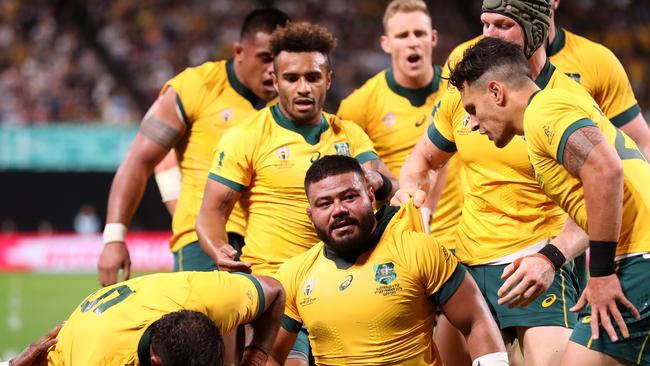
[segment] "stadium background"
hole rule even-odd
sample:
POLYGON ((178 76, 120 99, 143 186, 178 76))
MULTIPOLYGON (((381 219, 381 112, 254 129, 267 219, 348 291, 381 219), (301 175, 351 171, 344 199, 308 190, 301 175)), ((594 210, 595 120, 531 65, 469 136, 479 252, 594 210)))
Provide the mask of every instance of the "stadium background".
MULTIPOLYGON (((391 59, 380 50, 381 19, 387 0, 274 1, 128 0, 53 0, 0 0, 0 219, 0 360, 6 359, 66 316, 82 297, 99 287, 93 271, 101 247, 101 237, 95 233, 104 221, 108 191, 115 170, 136 131, 140 119, 165 81, 186 67, 198 65, 207 60, 228 58, 245 14, 257 6, 276 5, 296 20, 307 20, 326 26, 338 37, 339 45, 333 55, 334 78, 325 110, 335 111, 340 100, 374 73, 388 66, 391 59)), ((643 0, 563 0, 558 11, 557 24, 609 47, 623 63, 645 116, 650 121, 650 2, 643 0)), ((165 247, 170 221, 151 180, 131 228, 131 243, 142 243, 134 259, 135 265, 144 270, 167 269, 172 260, 165 247), (158 253, 154 261, 146 257, 152 250, 158 253)), ((441 65, 454 46, 482 32, 479 18, 481 1, 438 1, 427 1, 440 42, 434 52, 434 62, 441 65)))

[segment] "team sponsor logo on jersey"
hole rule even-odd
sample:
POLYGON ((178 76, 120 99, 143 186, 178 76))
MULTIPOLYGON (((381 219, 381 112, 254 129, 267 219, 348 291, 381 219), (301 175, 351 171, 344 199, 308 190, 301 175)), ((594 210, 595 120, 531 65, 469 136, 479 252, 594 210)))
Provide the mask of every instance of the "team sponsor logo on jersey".
POLYGON ((415 127, 419 127, 423 125, 425 123, 426 119, 426 115, 423 115, 422 117, 415 122, 415 127))
POLYGON ((219 115, 223 121, 227 123, 228 122, 233 119, 234 111, 232 108, 226 108, 219 112, 219 115))
POLYGON ((469 114, 465 114, 462 118, 461 122, 458 126, 456 130, 458 134, 464 136, 464 135, 468 135, 472 133, 472 128, 470 124, 470 116, 469 114))
POLYGON ((388 113, 382 117, 382 122, 385 126, 390 127, 392 127, 396 122, 396 117, 395 113, 391 112, 388 113))
POLYGON ((218 168, 222 168, 223 166, 223 161, 225 156, 225 152, 223 151, 221 151, 218 156, 219 156, 219 161, 218 159, 217 166, 218 168))
POLYGON ((394 263, 390 262, 374 265, 373 269, 375 273, 374 281, 382 285, 388 285, 396 279, 397 275, 394 270, 394 263))
POLYGON ((286 160, 289 159, 290 155, 290 150, 288 146, 287 145, 283 145, 275 151, 278 158, 282 160, 286 160))
POLYGON ((339 291, 343 291, 347 289, 349 287, 353 280, 353 276, 349 274, 339 286, 339 291))
POLYGON ((547 308, 553 305, 557 298, 557 295, 555 294, 550 294, 543 300, 541 306, 545 308, 547 308))
POLYGON ((337 155, 350 156, 351 156, 350 151, 349 145, 347 142, 343 142, 341 143, 337 143, 334 145, 335 149, 337 155))
POLYGON ((544 134, 546 135, 548 142, 548 144, 552 144, 552 141, 554 136, 554 132, 548 125, 544 125, 543 128, 544 134))
POLYGON ((321 153, 320 152, 316 152, 310 159, 310 162, 313 163, 319 160, 321 155, 321 153))
POLYGON ((441 105, 441 101, 439 100, 435 105, 432 111, 431 116, 432 118, 436 116, 435 115, 439 109, 441 105))

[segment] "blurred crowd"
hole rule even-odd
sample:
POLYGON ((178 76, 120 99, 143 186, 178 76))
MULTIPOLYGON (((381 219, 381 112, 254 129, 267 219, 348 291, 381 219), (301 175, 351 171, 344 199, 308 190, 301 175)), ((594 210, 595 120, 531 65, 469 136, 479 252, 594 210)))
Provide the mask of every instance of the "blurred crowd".
MULTIPOLYGON (((186 67, 198 65, 208 60, 228 58, 245 14, 256 6, 273 4, 286 12, 295 20, 306 20, 325 25, 338 37, 339 45, 333 56, 334 79, 326 110, 334 111, 340 100, 371 75, 388 65, 390 60, 380 49, 378 39, 382 31, 381 19, 387 0, 279 0, 275 1, 229 0, 210 1, 192 0, 96 0, 87 2, 79 0, 0 0, 0 112, 0 124, 19 125, 70 121, 82 123, 95 122, 122 124, 137 123, 166 80, 186 67)), ((610 47, 623 63, 648 121, 650 106, 650 3, 630 0, 573 0, 561 2, 558 18, 559 25, 610 47)), ((465 2, 439 0, 427 1, 441 38, 433 61, 441 65, 454 46, 480 33, 480 0, 465 2)))

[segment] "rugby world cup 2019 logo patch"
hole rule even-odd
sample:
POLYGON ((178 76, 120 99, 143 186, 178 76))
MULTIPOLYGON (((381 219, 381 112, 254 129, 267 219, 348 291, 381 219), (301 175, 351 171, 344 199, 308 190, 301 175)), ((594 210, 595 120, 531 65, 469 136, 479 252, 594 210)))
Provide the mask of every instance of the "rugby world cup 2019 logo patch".
POLYGON ((337 155, 350 156, 351 156, 349 145, 347 142, 343 142, 341 143, 336 143, 334 146, 335 150, 337 155))
POLYGON ((396 279, 397 275, 394 270, 394 265, 391 261, 386 263, 378 264, 373 266, 373 268, 375 275, 374 281, 382 285, 388 285, 396 279))
POLYGON ((288 146, 287 145, 283 145, 275 151, 278 158, 282 159, 280 160, 285 160, 289 159, 290 155, 290 150, 288 146))

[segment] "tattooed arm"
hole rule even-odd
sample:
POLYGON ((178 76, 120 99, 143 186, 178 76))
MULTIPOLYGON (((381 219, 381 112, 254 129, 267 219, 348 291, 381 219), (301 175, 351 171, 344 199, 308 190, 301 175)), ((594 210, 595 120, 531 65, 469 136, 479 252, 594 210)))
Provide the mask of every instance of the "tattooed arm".
POLYGON ((235 204, 239 199, 241 195, 240 193, 223 184, 212 179, 208 179, 206 186, 200 211, 196 221, 196 229, 202 250, 212 258, 220 269, 232 272, 250 272, 250 265, 246 263, 233 260, 238 252, 228 243, 226 225, 229 216, 235 204))
POLYGON ((624 174, 621 160, 598 128, 589 126, 577 130, 568 138, 564 154, 564 166, 573 175, 579 177, 582 182, 588 221, 588 231, 591 252, 590 271, 591 276, 586 288, 576 305, 570 310, 579 312, 587 303, 591 305, 591 326, 593 339, 599 339, 599 325, 603 327, 613 341, 618 339, 612 323, 616 322, 625 338, 629 337, 628 329, 619 309, 620 304, 624 306, 639 320, 639 313, 632 303, 625 297, 616 273, 612 269, 611 274, 596 273, 593 269, 600 269, 602 264, 613 269, 616 244, 619 238, 623 211, 623 194, 624 174))
MULTIPOLYGON (((142 198, 148 179, 154 168, 185 133, 185 126, 177 114, 175 98, 176 94, 172 88, 168 88, 154 103, 144 117, 139 130, 125 158, 118 169, 112 183, 108 200, 107 223, 129 225, 134 213, 142 198)), ((123 241, 110 241, 105 244, 98 263, 99 279, 101 284, 105 286, 116 283, 118 271, 123 270, 122 280, 129 279, 130 261, 128 250, 123 241)))

